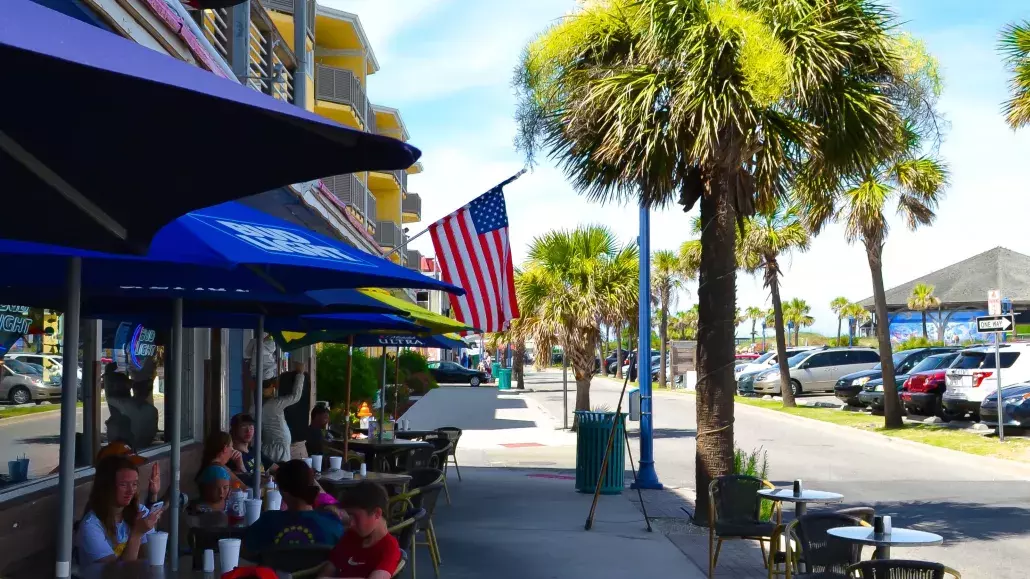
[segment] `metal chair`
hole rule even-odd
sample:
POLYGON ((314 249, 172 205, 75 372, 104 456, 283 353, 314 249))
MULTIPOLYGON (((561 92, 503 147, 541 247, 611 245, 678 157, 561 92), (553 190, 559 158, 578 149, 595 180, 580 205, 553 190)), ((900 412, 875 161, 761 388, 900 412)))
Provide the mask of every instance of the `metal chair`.
POLYGON ((304 546, 281 547, 264 550, 257 554, 257 563, 262 566, 269 567, 281 572, 290 573, 292 577, 313 576, 321 565, 329 560, 329 555, 333 548, 333 545, 308 545, 304 546))
POLYGON ((849 577, 856 577, 860 579, 944 579, 949 576, 955 579, 961 579, 960 573, 939 563, 913 560, 904 560, 884 559, 859 562, 849 567, 847 571, 849 577))
MULTIPOLYGON (((425 436, 424 441, 434 445, 433 455, 429 467, 435 469, 439 469, 445 473, 446 471, 448 457, 453 452, 453 444, 445 433, 433 433, 425 436)), ((444 474, 444 493, 448 504, 451 504, 451 500, 447 486, 446 479, 446 474, 444 474)))
POLYGON ((763 561, 767 566, 769 558, 765 550, 765 541, 771 542, 777 526, 782 520, 782 513, 779 503, 774 503, 776 522, 760 520, 762 498, 756 493, 763 488, 775 488, 771 482, 754 477, 742 475, 729 475, 714 479, 709 486, 709 577, 713 577, 723 540, 755 540, 759 542, 763 557, 763 561))
POLYGON ((427 516, 427 512, 423 507, 416 509, 411 509, 404 514, 402 520, 388 528, 388 532, 394 535, 402 549, 408 549, 410 554, 411 574, 412 579, 416 579, 416 565, 415 542, 415 536, 417 528, 416 524, 427 516))
POLYGON ((455 467, 460 483, 461 481, 460 469, 455 455, 457 446, 462 433, 462 429, 455 427, 441 427, 436 430, 447 435, 452 445, 452 447, 444 463, 443 470, 446 476, 448 460, 452 461, 455 467))
POLYGON ((432 518, 440 492, 444 488, 443 484, 444 478, 442 471, 435 469, 421 469, 407 473, 412 477, 409 483, 409 491, 390 498, 390 515, 395 516, 398 509, 403 508, 407 510, 420 508, 426 510, 426 517, 416 524, 416 533, 415 546, 425 546, 429 549, 436 576, 439 577, 439 566, 443 564, 432 518), (417 539, 419 533, 425 533, 426 542, 420 543, 417 539))
POLYGON ((784 534, 787 551, 787 578, 795 577, 799 579, 847 579, 849 567, 861 560, 862 548, 860 544, 845 541, 829 535, 827 531, 832 528, 864 525, 863 521, 858 518, 838 513, 815 513, 804 515, 788 524, 784 534), (797 544, 797 553, 792 553, 791 544, 797 544))
POLYGON ((860 506, 862 507, 855 507, 842 509, 835 511, 836 513, 851 516, 857 518, 870 525, 874 524, 875 510, 873 507, 860 506))

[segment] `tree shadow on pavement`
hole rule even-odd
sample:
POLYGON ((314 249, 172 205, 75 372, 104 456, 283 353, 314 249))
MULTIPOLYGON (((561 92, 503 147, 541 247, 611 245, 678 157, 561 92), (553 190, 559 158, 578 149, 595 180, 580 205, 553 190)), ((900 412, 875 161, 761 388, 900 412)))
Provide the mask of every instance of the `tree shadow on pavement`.
POLYGON ((878 514, 890 515, 896 526, 909 527, 935 533, 944 537, 945 546, 950 542, 973 540, 986 540, 1030 536, 1030 509, 1010 506, 948 501, 906 501, 904 502, 880 502, 872 504, 878 514))
POLYGON ((45 436, 29 437, 18 439, 13 443, 18 444, 29 444, 52 445, 60 445, 60 435, 47 435, 45 436))
MULTIPOLYGON (((653 431, 653 439, 660 439, 694 438, 696 435, 696 429, 656 428, 655 428, 653 431)), ((629 433, 629 439, 639 439, 639 431, 633 431, 629 433)))

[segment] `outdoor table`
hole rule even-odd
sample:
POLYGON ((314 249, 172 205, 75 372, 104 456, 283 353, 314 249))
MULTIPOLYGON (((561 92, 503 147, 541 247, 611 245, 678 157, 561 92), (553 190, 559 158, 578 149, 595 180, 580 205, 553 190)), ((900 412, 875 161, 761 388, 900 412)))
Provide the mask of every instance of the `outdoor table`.
POLYGON ((188 533, 193 533, 195 543, 197 547, 188 564, 189 567, 200 566, 203 550, 209 548, 214 549, 219 539, 228 538, 244 539, 248 527, 244 521, 238 521, 230 522, 228 516, 224 513, 205 513, 201 514, 184 514, 183 521, 188 533))
MULTIPOLYGON (((217 579, 221 577, 217 552, 215 558, 215 565, 216 571, 206 573, 192 568, 192 560, 190 556, 180 558, 178 571, 173 571, 168 563, 162 566, 151 566, 145 558, 131 562, 117 562, 106 564, 80 565, 73 569, 72 575, 73 579, 217 579)), ((292 574, 283 572, 277 572, 279 579, 291 579, 292 574)), ((240 566, 250 566, 254 564, 241 559, 240 566)))
MULTIPOLYGON (((377 456, 384 454, 392 453, 401 450, 408 450, 418 448, 434 448, 430 443, 422 441, 398 440, 384 440, 380 442, 377 438, 368 438, 364 439, 353 439, 349 441, 349 448, 364 454, 366 464, 373 465, 377 456)), ((342 448, 342 441, 335 441, 331 444, 336 448, 342 448)))
POLYGON ((900 528, 894 527, 890 533, 875 533, 872 527, 858 526, 832 528, 827 530, 828 534, 844 540, 875 547, 873 559, 889 559, 891 555, 890 550, 892 546, 910 547, 940 545, 943 541, 943 537, 937 534, 913 529, 900 528))
MULTIPOLYGON (((415 439, 419 439, 432 434, 439 434, 438 430, 395 430, 393 433, 395 438, 408 440, 415 439)), ((355 429, 354 432, 367 435, 367 429, 355 429)))
POLYGON ((782 502, 791 502, 795 504, 795 516, 799 517, 805 514, 807 510, 807 504, 812 503, 840 503, 843 499, 843 495, 837 493, 806 489, 802 491, 800 495, 795 495, 792 488, 784 488, 782 489, 763 489, 758 491, 759 495, 770 500, 782 502))
POLYGON ((340 496, 345 489, 355 486, 364 481, 370 481, 388 487, 400 487, 402 492, 411 479, 411 475, 388 473, 368 472, 364 477, 355 472, 353 478, 333 479, 320 474, 316 477, 319 484, 325 488, 328 493, 338 500, 340 500, 340 496))

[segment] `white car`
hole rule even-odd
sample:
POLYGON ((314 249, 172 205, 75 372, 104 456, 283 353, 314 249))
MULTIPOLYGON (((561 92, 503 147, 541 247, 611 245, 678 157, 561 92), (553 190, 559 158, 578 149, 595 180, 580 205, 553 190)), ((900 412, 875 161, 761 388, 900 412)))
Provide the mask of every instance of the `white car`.
MULTIPOLYGON (((59 376, 63 374, 63 357, 59 355, 49 354, 39 354, 23 352, 16 352, 14 353, 8 353, 4 358, 11 359, 16 359, 26 363, 38 365, 47 369, 59 376)), ((77 370, 77 378, 81 383, 82 375, 82 371, 79 367, 77 370)))
MULTIPOLYGON (((981 404, 987 395, 994 393, 998 386, 998 371, 995 359, 994 346, 981 346, 962 350, 956 360, 947 370, 945 374, 946 390, 942 397, 942 404, 949 413, 959 416, 969 414, 978 418, 981 404)), ((1030 381, 1030 343, 1012 343, 1000 345, 1001 385, 1003 387, 1030 381)))
MULTIPOLYGON (((735 365, 734 370, 734 379, 739 380, 740 376, 744 374, 769 369, 775 365, 777 358, 775 348, 769 352, 763 354, 758 358, 749 362, 735 365)), ((807 346, 803 347, 789 347, 785 350, 788 358, 796 354, 805 351, 818 349, 822 348, 819 346, 807 346)))

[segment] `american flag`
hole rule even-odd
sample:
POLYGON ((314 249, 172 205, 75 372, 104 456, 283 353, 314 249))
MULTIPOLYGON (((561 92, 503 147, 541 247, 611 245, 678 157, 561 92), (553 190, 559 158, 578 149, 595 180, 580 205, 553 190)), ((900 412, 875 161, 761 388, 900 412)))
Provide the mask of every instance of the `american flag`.
POLYGON ((450 295, 450 301, 457 320, 484 332, 496 332, 506 330, 510 320, 520 317, 514 287, 514 276, 505 201, 501 187, 495 187, 463 207, 433 224, 429 228, 444 281, 463 288, 467 293, 463 296, 450 295))

